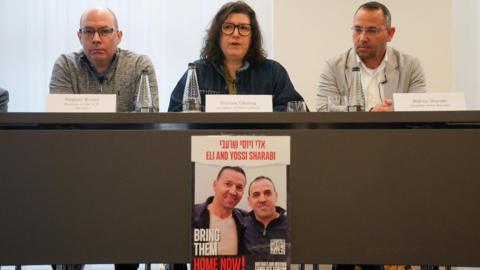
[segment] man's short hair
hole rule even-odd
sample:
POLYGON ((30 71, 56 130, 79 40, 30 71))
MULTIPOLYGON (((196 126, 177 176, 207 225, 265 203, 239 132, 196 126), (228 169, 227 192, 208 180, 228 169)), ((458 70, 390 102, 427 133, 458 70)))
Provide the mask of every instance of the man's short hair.
POLYGON ((114 25, 115 29, 117 30, 119 29, 118 22, 117 18, 115 14, 111 9, 107 8, 90 8, 86 10, 85 10, 83 14, 81 15, 80 20, 80 29, 82 26, 83 19, 87 12, 88 12, 94 9, 101 10, 99 9, 104 9, 109 12, 112 16, 113 17, 114 25))
POLYGON ((276 189, 275 185, 271 179, 271 178, 264 176, 260 176, 256 177, 254 180, 253 179, 249 185, 248 190, 248 194, 250 197, 250 189, 252 184, 259 181, 264 180, 266 180, 272 183, 274 193, 275 191, 276 193, 276 189))
POLYGON ((391 26, 391 14, 389 10, 386 6, 381 3, 375 1, 371 1, 363 4, 356 10, 355 15, 357 14, 360 9, 375 10, 382 10, 385 20, 385 24, 386 28, 390 28, 391 26))
POLYGON ((236 166, 226 166, 222 167, 217 175, 217 177, 216 179, 218 180, 223 172, 223 171, 228 170, 232 170, 241 174, 246 178, 246 174, 244 170, 240 167, 236 166))

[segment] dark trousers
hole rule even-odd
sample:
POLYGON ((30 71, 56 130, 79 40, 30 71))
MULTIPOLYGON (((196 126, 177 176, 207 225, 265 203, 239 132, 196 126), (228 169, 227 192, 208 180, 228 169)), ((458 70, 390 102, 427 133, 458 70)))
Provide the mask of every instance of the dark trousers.
MULTIPOLYGON (((336 264, 332 266, 332 270, 355 270, 355 265, 336 264)), ((384 270, 383 265, 357 265, 360 266, 361 270, 384 270)))
POLYGON ((139 266, 139 264, 115 264, 115 270, 137 270, 139 266))
POLYGON ((187 270, 187 264, 173 264, 173 270, 187 270))
MULTIPOLYGON (((139 264, 115 264, 115 270, 137 270, 139 266, 139 264)), ((71 269, 76 270, 83 270, 84 266, 83 264, 73 264, 75 265, 70 265, 72 266, 71 269)), ((56 270, 56 265, 52 265, 53 270, 56 270)))

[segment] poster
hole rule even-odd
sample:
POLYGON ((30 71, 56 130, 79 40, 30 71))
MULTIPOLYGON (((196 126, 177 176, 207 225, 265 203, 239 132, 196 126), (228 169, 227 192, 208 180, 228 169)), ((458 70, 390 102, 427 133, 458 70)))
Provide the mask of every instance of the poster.
POLYGON ((290 163, 290 137, 286 136, 192 136, 192 161, 194 165, 194 203, 192 217, 192 251, 193 257, 192 270, 289 270, 290 254, 289 228, 287 215, 288 197, 288 167, 290 163))

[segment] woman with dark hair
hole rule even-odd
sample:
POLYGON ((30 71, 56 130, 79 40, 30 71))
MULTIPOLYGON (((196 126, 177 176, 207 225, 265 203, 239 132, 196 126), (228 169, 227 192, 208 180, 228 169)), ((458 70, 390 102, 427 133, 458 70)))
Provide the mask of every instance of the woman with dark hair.
POLYGON ((4 89, 0 88, 0 112, 6 112, 8 111, 9 93, 4 89))
MULTIPOLYGON (((216 94, 257 94, 272 95, 274 111, 284 111, 288 101, 299 101, 304 100, 295 89, 284 67, 272 60, 267 59, 262 46, 262 38, 255 11, 243 1, 237 1, 224 4, 213 19, 205 39, 200 60, 196 61, 197 72, 202 101, 205 105, 205 93, 216 94)), ((170 100, 169 111, 181 111, 183 95, 187 77, 187 73, 185 73, 175 87, 170 100)))

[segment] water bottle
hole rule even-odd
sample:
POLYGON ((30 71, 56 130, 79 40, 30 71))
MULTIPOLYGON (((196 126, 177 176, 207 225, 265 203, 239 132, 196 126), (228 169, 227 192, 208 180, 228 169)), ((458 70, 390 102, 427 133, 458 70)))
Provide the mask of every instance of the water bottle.
POLYGON ((365 111, 365 99, 363 90, 362 86, 360 68, 358 67, 353 67, 352 70, 353 79, 352 86, 349 93, 347 111, 350 112, 361 112, 365 111))
POLYGON ((195 63, 189 63, 188 66, 187 78, 185 86, 183 98, 182 103, 182 112, 201 112, 201 102, 200 91, 197 76, 195 63))
POLYGON ((138 112, 151 112, 153 111, 153 107, 151 91, 150 83, 147 70, 143 70, 140 79, 140 81, 135 104, 135 111, 138 112))

